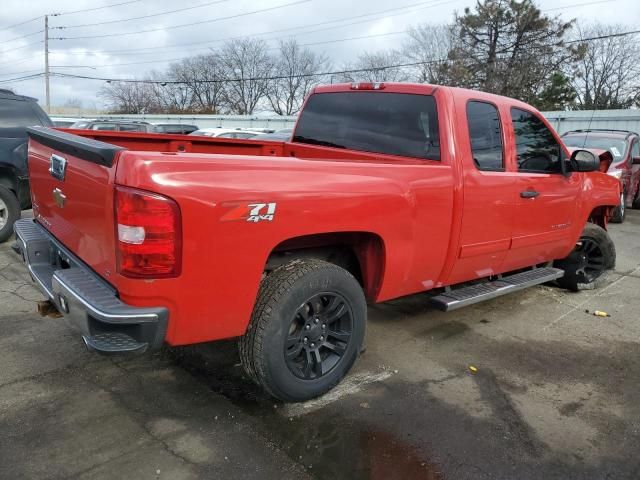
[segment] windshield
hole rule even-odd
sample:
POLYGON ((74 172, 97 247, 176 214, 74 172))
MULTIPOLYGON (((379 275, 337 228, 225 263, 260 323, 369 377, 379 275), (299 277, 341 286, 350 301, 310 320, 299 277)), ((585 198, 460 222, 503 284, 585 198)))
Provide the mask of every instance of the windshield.
POLYGON ((592 136, 588 135, 570 135, 570 136, 563 137, 564 144, 571 147, 593 148, 611 151, 614 157, 614 161, 620 161, 626 155, 626 141, 615 137, 592 136))
POLYGON ((297 143, 301 143, 418 158, 436 160, 440 160, 440 147, 435 97, 425 95, 373 92, 338 92, 311 95, 301 114, 293 140, 297 143))

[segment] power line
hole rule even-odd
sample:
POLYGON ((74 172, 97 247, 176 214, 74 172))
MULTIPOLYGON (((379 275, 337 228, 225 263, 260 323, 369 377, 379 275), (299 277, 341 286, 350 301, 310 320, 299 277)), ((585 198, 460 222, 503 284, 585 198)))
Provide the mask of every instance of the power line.
POLYGON ((0 77, 4 77, 14 75, 18 75, 29 74, 43 71, 40 69, 33 69, 31 70, 15 72, 8 72, 0 74, 0 77))
POLYGON ((13 38, 8 40, 3 40, 0 44, 3 44, 12 42, 23 38, 27 38, 36 35, 43 33, 44 31, 42 28, 41 30, 13 38))
MULTIPOLYGON (((220 83, 258 81, 261 80, 275 80, 291 78, 300 78, 324 76, 372 71, 378 71, 396 68, 440 63, 448 60, 445 59, 441 60, 436 60, 389 65, 372 68, 349 69, 334 71, 292 75, 283 75, 264 77, 236 78, 215 79, 207 80, 200 80, 199 83, 220 83)), ((109 83, 113 82, 157 84, 161 85, 174 84, 183 84, 188 82, 171 80, 149 80, 123 79, 67 74, 59 72, 52 72, 52 75, 64 78, 73 78, 91 80, 105 81, 109 83)))
POLYGON ((0 83, 6 83, 24 81, 38 78, 44 75, 42 72, 37 74, 20 77, 2 80, 0 80, 0 83))
POLYGON ((636 34, 640 33, 640 30, 633 31, 623 32, 617 33, 604 35, 586 38, 580 39, 564 42, 564 43, 568 44, 579 43, 589 41, 599 40, 604 39, 620 37, 630 35, 636 34))
POLYGON ((31 47, 31 46, 43 43, 42 39, 39 41, 35 42, 18 47, 13 48, 1 51, 0 50, 0 55, 3 55, 7 53, 26 48, 31 47))
POLYGON ((557 7, 541 10, 545 12, 560 10, 577 7, 588 6, 597 4, 608 3, 614 2, 619 0, 598 0, 596 1, 587 2, 557 7))
MULTIPOLYGON (((77 66, 71 65, 61 65, 53 66, 53 68, 90 68, 94 69, 99 68, 151 64, 163 62, 174 62, 193 58, 193 55, 173 58, 166 58, 146 61, 96 65, 81 65, 77 66)), ((303 47, 321 45, 341 42, 374 38, 401 34, 409 32, 409 30, 402 30, 390 32, 343 38, 316 42, 302 43, 299 46, 303 47)), ((635 34, 640 32, 640 31, 634 31, 589 38, 564 42, 564 44, 598 40, 604 38, 635 34)), ((278 47, 272 47, 269 49, 274 49, 278 47)))
POLYGON ((96 7, 71 11, 61 12, 51 16, 57 16, 68 15, 87 12, 94 11, 124 5, 140 2, 144 0, 128 0, 128 1, 96 7))
POLYGON ((0 31, 9 30, 14 28, 20 26, 27 24, 40 19, 42 18, 42 14, 40 16, 32 18, 28 20, 18 23, 9 26, 3 27, 0 28, 0 31))
MULTIPOLYGON (((53 65, 52 68, 88 68, 92 69, 101 68, 149 64, 164 62, 175 62, 188 59, 193 57, 193 55, 187 56, 172 58, 165 58, 153 60, 137 62, 118 63, 114 64, 88 65, 53 65)), ((378 34, 374 34, 355 37, 351 37, 324 41, 305 43, 298 45, 302 47, 318 45, 365 39, 388 36, 401 34, 409 32, 407 30, 400 30, 402 31, 397 31, 378 34)), ((270 47, 270 51, 279 47, 270 47)))
POLYGON ((215 1, 184 8, 165 11, 157 13, 123 19, 114 20, 94 23, 65 26, 52 27, 52 29, 67 29, 87 27, 104 25, 116 23, 120 23, 137 20, 156 17, 164 15, 192 10, 209 6, 230 1, 231 0, 217 0, 215 1))
MULTIPOLYGON (((73 53, 71 54, 82 55, 90 52, 100 54, 113 53, 139 52, 149 50, 162 50, 162 51, 196 45, 215 43, 246 38, 252 38, 295 30, 306 29, 355 19, 380 15, 422 6, 415 11, 439 6, 460 1, 461 0, 448 0, 438 3, 438 0, 429 0, 413 4, 349 17, 293 27, 263 32, 251 35, 246 35, 220 38, 204 41, 170 45, 162 47, 148 47, 135 49, 105 50, 73 53)), ((364 23, 379 19, 375 18, 337 25, 328 28, 312 30, 307 30, 297 35, 303 35, 364 23)), ((385 18, 402 15, 416 12, 410 11, 408 12, 400 12, 389 15, 385 15, 385 18)), ((266 40, 272 40, 287 37, 283 36, 269 39, 266 40)))
POLYGON ((251 15, 284 8, 309 2, 312 0, 299 0, 294 2, 244 13, 238 14, 202 21, 156 28, 129 32, 115 33, 99 35, 85 36, 65 37, 51 38, 57 40, 89 39, 96 38, 101 38, 119 36, 117 37, 160 31, 164 31, 178 28, 191 27, 198 25, 217 22, 251 15))

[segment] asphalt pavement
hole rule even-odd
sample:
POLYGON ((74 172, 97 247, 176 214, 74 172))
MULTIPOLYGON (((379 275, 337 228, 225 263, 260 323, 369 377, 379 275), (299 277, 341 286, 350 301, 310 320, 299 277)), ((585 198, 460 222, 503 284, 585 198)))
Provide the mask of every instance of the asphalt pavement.
POLYGON ((543 285, 447 314, 429 308, 426 293, 370 307, 367 349, 350 375, 336 389, 318 400, 288 406, 270 399, 244 377, 233 341, 166 350, 130 359, 103 357, 86 352, 79 334, 63 319, 41 318, 36 312, 36 301, 42 299, 8 242, 0 246, 0 478, 5 479, 294 479, 640 479, 640 211, 629 211, 626 223, 610 227, 618 253, 617 266, 599 289, 573 293, 543 285), (593 317, 592 310, 605 310, 611 317, 593 317))

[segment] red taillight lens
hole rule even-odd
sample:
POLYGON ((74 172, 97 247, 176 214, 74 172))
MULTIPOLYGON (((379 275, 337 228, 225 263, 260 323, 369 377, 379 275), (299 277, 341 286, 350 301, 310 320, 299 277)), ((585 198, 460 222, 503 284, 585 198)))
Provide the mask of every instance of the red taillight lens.
POLYGON ((159 278, 176 277, 181 273, 182 238, 180 209, 175 201, 162 195, 117 185, 115 193, 115 208, 117 243, 117 258, 118 272, 124 276, 136 278, 159 278))

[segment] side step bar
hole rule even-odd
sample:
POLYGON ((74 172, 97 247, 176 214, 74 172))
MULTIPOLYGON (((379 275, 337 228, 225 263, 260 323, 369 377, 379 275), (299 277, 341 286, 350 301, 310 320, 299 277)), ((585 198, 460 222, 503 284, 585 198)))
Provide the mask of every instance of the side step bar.
POLYGON ((524 272, 502 277, 493 281, 487 281, 483 283, 478 283, 464 287, 449 290, 432 298, 431 303, 440 310, 445 311, 449 311, 490 299, 560 278, 564 275, 564 271, 556 268, 544 267, 546 268, 536 268, 524 272))

